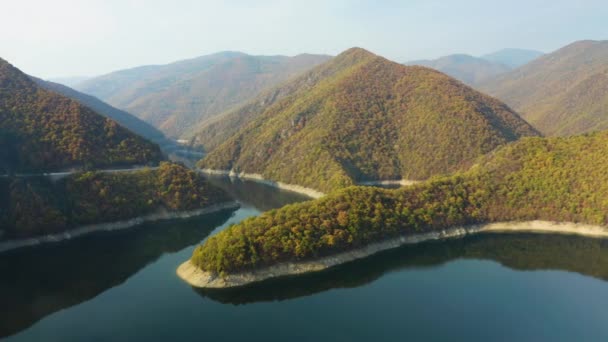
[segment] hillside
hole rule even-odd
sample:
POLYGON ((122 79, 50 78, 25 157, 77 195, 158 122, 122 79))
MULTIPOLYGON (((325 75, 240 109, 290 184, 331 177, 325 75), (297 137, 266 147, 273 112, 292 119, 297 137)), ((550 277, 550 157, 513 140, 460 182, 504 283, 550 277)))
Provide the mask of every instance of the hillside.
POLYGON ((481 58, 463 54, 456 54, 447 56, 432 60, 419 60, 406 63, 408 65, 417 65, 424 66, 438 70, 447 74, 469 85, 475 85, 488 80, 492 79, 496 76, 511 70, 511 68, 499 62, 494 62, 481 58))
POLYGON ((546 135, 569 135, 608 129, 608 41, 579 41, 543 56, 526 65, 479 86, 480 89, 504 101, 518 112, 529 122, 546 135))
POLYGON ((0 59, 0 144, 2 148, 0 152, 0 172, 53 170, 74 167, 85 167, 90 168, 134 164, 145 164, 157 162, 162 158, 159 147, 122 127, 116 122, 100 115, 76 101, 37 86, 29 77, 5 61, 0 59))
POLYGON ((159 169, 117 173, 87 172, 74 174, 56 181, 41 177, 0 178, 0 242, 4 239, 20 239, 62 232, 81 225, 124 220, 163 210, 171 212, 193 210, 231 201, 228 195, 220 189, 212 186, 195 172, 177 164, 162 162, 159 169))
POLYGON ((349 56, 341 56, 341 58, 334 58, 293 79, 278 86, 265 91, 257 97, 241 106, 223 113, 215 117, 205 121, 200 125, 194 128, 188 136, 193 141, 194 145, 201 147, 208 151, 211 151, 227 140, 241 129, 262 115, 267 108, 281 101, 285 98, 297 95, 313 88, 326 79, 339 75, 342 71, 359 63, 361 57, 354 53, 349 56))
POLYGON ((481 58, 495 63, 499 63, 507 66, 512 69, 522 66, 526 64, 543 55, 544 53, 540 51, 523 49, 511 48, 506 48, 498 51, 481 56, 481 58))
POLYGON ((501 145, 527 135, 537 135, 536 131, 505 105, 490 97, 486 96, 439 72, 423 67, 408 67, 390 61, 359 48, 353 48, 272 92, 270 101, 256 100, 241 109, 235 117, 245 119, 242 128, 218 147, 199 163, 199 167, 260 174, 272 180, 301 185, 323 191, 330 191, 362 181, 371 180, 401 179, 422 180, 433 175, 452 172, 465 166, 477 157, 486 153, 501 145))
POLYGON ((443 230, 450 227, 493 222, 539 220, 565 222, 577 222, 595 225, 608 225, 608 160, 608 130, 594 134, 562 138, 526 138, 503 147, 484 157, 467 172, 433 180, 410 187, 394 190, 366 187, 350 187, 316 200, 290 205, 243 221, 213 236, 194 251, 191 261, 195 266, 211 274, 223 276, 288 261, 314 260, 323 256, 360 249, 372 243, 399 237, 443 230))
POLYGON ((112 105, 132 113, 161 130, 170 137, 180 137, 188 130, 205 120, 243 103, 259 94, 262 90, 276 85, 293 76, 327 60, 329 56, 303 54, 294 57, 278 56, 253 56, 237 52, 224 52, 163 65, 147 66, 118 71, 91 79, 79 84, 77 89, 97 97, 112 105))
POLYGON ((31 77, 40 87, 60 94, 77 101, 98 113, 117 122, 122 126, 143 137, 162 146, 171 144, 171 142, 158 130, 151 125, 133 115, 109 105, 93 96, 88 95, 77 91, 67 86, 61 84, 43 80, 35 77, 31 77))

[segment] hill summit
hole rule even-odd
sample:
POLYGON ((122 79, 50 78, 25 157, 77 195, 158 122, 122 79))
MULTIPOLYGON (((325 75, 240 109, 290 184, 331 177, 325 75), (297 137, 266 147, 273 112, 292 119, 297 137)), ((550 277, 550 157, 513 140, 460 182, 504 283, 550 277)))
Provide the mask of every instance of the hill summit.
POLYGON ((484 95, 441 73, 424 67, 404 66, 359 48, 353 48, 259 98, 223 119, 232 122, 241 117, 239 131, 211 152, 199 165, 203 168, 262 174, 266 178, 328 191, 361 181, 402 179, 419 180, 438 174, 453 172, 469 164, 476 158, 499 146, 523 136, 538 135, 536 131, 503 103, 484 95))

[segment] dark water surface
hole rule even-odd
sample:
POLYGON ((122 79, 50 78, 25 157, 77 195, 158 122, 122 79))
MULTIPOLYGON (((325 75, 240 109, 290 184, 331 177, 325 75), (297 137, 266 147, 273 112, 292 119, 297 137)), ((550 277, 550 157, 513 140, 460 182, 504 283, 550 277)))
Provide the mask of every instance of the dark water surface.
POLYGON ((225 291, 196 291, 175 276, 175 268, 190 256, 194 247, 211 234, 245 218, 288 203, 304 200, 301 196, 249 182, 214 181, 241 201, 243 208, 189 220, 148 225, 130 231, 87 237, 57 245, 0 255, 0 335, 8 341, 191 341, 195 340, 238 341, 358 341, 446 340, 608 341, 608 241, 569 236, 524 234, 502 235, 485 234, 461 239, 403 247, 317 274, 268 282, 242 289, 225 291))

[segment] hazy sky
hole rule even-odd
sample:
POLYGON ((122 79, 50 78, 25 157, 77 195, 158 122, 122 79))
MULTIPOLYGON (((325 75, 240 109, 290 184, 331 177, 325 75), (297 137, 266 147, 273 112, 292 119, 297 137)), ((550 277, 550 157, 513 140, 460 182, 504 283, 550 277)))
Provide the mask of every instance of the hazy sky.
POLYGON ((360 46, 391 59, 402 62, 414 59, 431 58, 456 52, 484 54, 507 46, 551 51, 578 39, 608 39, 608 0, 520 0, 500 1, 482 0, 426 1, 308 0, 296 1, 280 0, 226 0, 222 1, 184 0, 0 0, 0 56, 26 72, 41 77, 95 75, 144 64, 159 64, 225 50, 235 50, 255 54, 277 54, 292 55, 304 52, 334 54, 353 46, 360 46))

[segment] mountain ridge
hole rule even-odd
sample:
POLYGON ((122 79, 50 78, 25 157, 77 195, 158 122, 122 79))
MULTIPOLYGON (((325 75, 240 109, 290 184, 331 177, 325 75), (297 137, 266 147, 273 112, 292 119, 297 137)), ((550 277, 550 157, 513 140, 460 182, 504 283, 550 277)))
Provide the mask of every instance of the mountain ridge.
POLYGON ((166 138, 164 134, 151 125, 131 114, 114 107, 104 102, 93 96, 82 93, 68 86, 59 83, 41 79, 33 76, 30 76, 38 85, 46 89, 60 94, 75 100, 92 109, 97 113, 116 121, 124 127, 137 134, 160 145, 161 147, 174 144, 166 138))
POLYGON ((281 56, 254 56, 239 52, 221 52, 213 54, 175 62, 163 65, 152 65, 123 70, 100 76, 79 84, 78 90, 96 96, 112 105, 132 113, 156 127, 171 137, 181 137, 185 131, 205 120, 240 104, 257 95, 266 88, 277 84, 329 58, 324 55, 301 54, 293 57, 281 56))
POLYGON ((361 181, 392 179, 424 179, 435 174, 452 172, 468 162, 500 145, 526 135, 538 135, 536 131, 505 105, 494 99, 484 95, 437 71, 423 67, 401 65, 359 48, 353 48, 281 87, 296 89, 266 106, 259 106, 259 98, 249 105, 259 109, 234 135, 208 154, 198 165, 203 168, 262 174, 268 179, 305 186, 326 192, 361 181), (318 81, 301 87, 302 83, 327 70, 332 70, 328 77, 318 77, 318 81))
POLYGON ((608 94, 606 90, 608 82, 606 75, 608 68, 608 41, 599 41, 585 40, 572 43, 539 58, 528 64, 480 85, 480 89, 504 101, 522 114, 529 122, 538 127, 540 131, 547 135, 568 135, 584 133, 599 130, 608 129, 608 94))
POLYGON ((163 158, 158 146, 120 126, 117 122, 103 116, 74 100, 38 86, 30 77, 6 61, 0 58, 0 143, 3 147, 0 153, 0 165, 4 172, 25 171, 47 171, 75 167, 95 168, 109 166, 156 163, 163 158))

